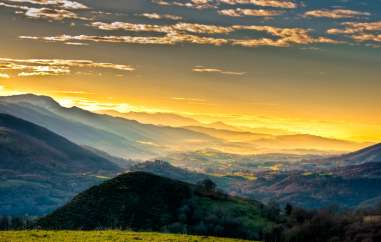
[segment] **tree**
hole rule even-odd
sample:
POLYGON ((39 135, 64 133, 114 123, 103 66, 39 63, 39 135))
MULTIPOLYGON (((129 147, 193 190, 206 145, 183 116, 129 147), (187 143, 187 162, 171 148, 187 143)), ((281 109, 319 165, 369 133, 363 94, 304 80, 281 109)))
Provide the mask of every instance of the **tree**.
POLYGON ((285 213, 287 216, 291 215, 293 208, 291 204, 287 203, 285 207, 285 213))
POLYGON ((9 228, 9 218, 5 216, 1 216, 3 217, 0 217, 0 230, 8 230, 9 228))
POLYGON ((216 185, 213 181, 209 179, 205 179, 197 183, 197 184, 199 191, 203 192, 204 193, 215 193, 216 191, 216 185))

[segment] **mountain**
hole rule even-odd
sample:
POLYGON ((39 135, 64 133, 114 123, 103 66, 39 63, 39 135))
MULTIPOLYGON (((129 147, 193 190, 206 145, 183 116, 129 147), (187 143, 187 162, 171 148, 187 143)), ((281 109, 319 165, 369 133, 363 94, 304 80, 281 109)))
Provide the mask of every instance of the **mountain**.
MULTIPOLYGON (((68 139, 82 145, 91 146, 121 156, 126 155, 130 153, 135 154, 147 154, 146 148, 148 148, 130 141, 121 135, 115 134, 99 128, 93 127, 87 124, 70 119, 55 113, 53 107, 59 107, 58 103, 54 103, 50 106, 50 100, 43 107, 37 106, 29 102, 20 101, 13 96, 9 97, 0 98, 0 112, 9 114, 29 121, 36 124, 43 126, 68 139)), ((40 100, 48 100, 45 96, 40 100)), ((36 98, 33 94, 28 96, 36 98)))
POLYGON ((355 152, 336 157, 333 157, 333 158, 329 160, 336 163, 339 165, 360 165, 365 163, 374 162, 380 162, 381 164, 381 144, 377 144, 360 150, 355 152))
POLYGON ((212 183, 206 181, 198 186, 143 172, 133 172, 119 176, 100 185, 91 188, 79 194, 69 203, 38 221, 40 227, 50 229, 89 229, 110 228, 131 229, 139 231, 165 231, 169 232, 246 238, 251 239, 259 239, 263 231, 271 226, 272 222, 266 216, 266 208, 258 202, 228 196, 217 191, 212 183))
POLYGON ((71 172, 84 173, 89 172, 102 174, 103 173, 114 173, 121 170, 118 166, 103 158, 89 151, 46 129, 25 121, 6 114, 0 114, 0 156, 1 158, 0 165, 2 169, 9 169, 15 171, 31 173, 55 173, 56 171, 65 172, 71 172))
POLYGON ((223 129, 210 128, 198 126, 187 126, 183 128, 197 132, 204 133, 216 138, 223 139, 228 141, 241 142, 248 142, 260 139, 271 138, 273 137, 270 135, 265 134, 255 133, 244 131, 235 131, 223 129))
POLYGON ((305 154, 323 154, 328 152, 333 153, 353 151, 369 145, 368 143, 359 143, 348 141, 329 138, 305 134, 281 135, 272 135, 264 133, 255 133, 247 131, 242 131, 217 128, 212 128, 204 126, 186 126, 185 128, 189 130, 206 134, 225 141, 225 146, 221 145, 222 148, 217 148, 217 149, 233 153, 242 154, 274 153, 282 152, 282 153, 305 154))
POLYGON ((241 126, 238 128, 243 131, 247 131, 255 133, 260 133, 272 135, 278 136, 279 135, 288 135, 297 134, 295 133, 285 129, 281 129, 265 127, 253 127, 241 126))
POLYGON ((141 123, 148 124, 152 124, 162 126, 181 127, 185 126, 200 125, 201 123, 194 119, 175 114, 169 113, 157 113, 135 112, 130 112, 124 113, 113 110, 102 110, 98 112, 100 113, 107 114, 113 116, 125 118, 131 120, 135 120, 141 123))
POLYGON ((1 182, 0 197, 0 214, 6 215, 9 214, 30 214, 34 215, 43 214, 56 208, 61 205, 69 199, 76 193, 85 189, 101 181, 103 177, 114 176, 122 171, 117 165, 106 159, 84 148, 79 146, 60 136, 46 129, 31 123, 6 114, 0 114, 0 178, 1 182))
POLYGON ((113 110, 100 110, 99 113, 106 114, 113 116, 120 117, 132 120, 135 120, 141 123, 148 124, 152 124, 161 126, 180 127, 194 126, 207 128, 228 130, 231 131, 244 131, 237 127, 220 122, 204 123, 192 118, 187 117, 172 113, 168 113, 158 112, 154 113, 142 112, 128 112, 124 113, 113 110))
POLYGON ((166 127, 144 124, 131 120, 93 113, 76 107, 70 108, 65 108, 61 106, 50 97, 28 94, 23 95, 0 97, 0 112, 7 113, 43 126, 79 144, 93 147, 111 154, 115 156, 134 159, 149 159, 166 153, 170 151, 182 149, 190 149, 202 147, 207 143, 211 145, 220 141, 210 136, 181 128, 166 127))
POLYGON ((240 131, 244 132, 245 130, 235 126, 226 124, 226 123, 219 121, 218 122, 214 122, 206 124, 198 125, 207 128, 218 129, 222 130, 235 131, 239 132, 240 131))
POLYGON ((296 134, 292 135, 285 135, 275 136, 272 138, 267 138, 259 140, 253 141, 257 146, 269 149, 274 149, 279 151, 277 152, 283 152, 287 150, 294 150, 299 149, 329 151, 344 152, 348 152, 366 147, 370 143, 359 143, 355 142, 324 137, 312 135, 304 134, 296 134))

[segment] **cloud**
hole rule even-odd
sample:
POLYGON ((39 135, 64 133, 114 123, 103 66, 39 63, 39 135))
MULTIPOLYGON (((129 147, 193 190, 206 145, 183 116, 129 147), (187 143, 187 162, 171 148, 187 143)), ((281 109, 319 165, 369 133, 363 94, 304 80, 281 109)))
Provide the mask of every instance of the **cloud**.
POLYGON ((346 27, 343 29, 333 28, 328 30, 327 32, 331 34, 350 34, 359 33, 370 32, 381 31, 381 21, 377 21, 379 22, 350 22, 342 23, 342 26, 346 27))
POLYGON ((7 0, 8 2, 23 3, 29 3, 39 5, 53 5, 66 9, 71 9, 76 10, 87 9, 89 8, 85 5, 81 3, 75 1, 63 0, 7 0))
POLYGON ((246 74, 246 72, 238 72, 228 71, 218 68, 213 68, 201 66, 195 66, 192 70, 193 72, 204 73, 217 73, 227 75, 237 75, 241 76, 246 74))
POLYGON ((180 20, 183 18, 180 16, 168 14, 149 13, 142 13, 144 14, 140 14, 138 15, 149 19, 163 19, 176 20, 180 20))
POLYGON ((24 13, 25 16, 32 18, 42 18, 54 20, 58 20, 57 21, 65 19, 87 19, 85 18, 80 17, 75 13, 67 10, 61 9, 40 8, 28 8, 24 13))
POLYGON ((152 0, 153 3, 163 6, 176 6, 190 8, 198 9, 217 8, 217 6, 216 1, 210 0, 189 0, 181 2, 179 1, 174 1, 170 2, 165 0, 152 0))
POLYGON ((200 102, 206 102, 206 100, 198 98, 181 97, 180 97, 171 97, 172 100, 181 101, 185 101, 200 102))
POLYGON ((345 9, 336 9, 332 10, 315 10, 309 11, 304 14, 305 17, 310 17, 329 18, 335 19, 348 18, 353 18, 365 16, 370 16, 371 14, 367 12, 363 12, 345 9))
POLYGON ((45 37, 27 36, 20 36, 21 39, 43 40, 50 42, 62 42, 66 43, 68 41, 85 41, 96 42, 115 43, 136 44, 140 44, 147 45, 145 44, 164 45, 173 45, 179 43, 186 43, 208 45, 213 45, 218 46, 229 43, 227 39, 207 37, 202 37, 194 35, 173 33, 167 35, 163 37, 151 37, 123 36, 92 36, 84 35, 72 36, 68 35, 52 36, 45 37))
POLYGON ((221 26, 200 24, 188 23, 177 23, 173 25, 164 25, 142 24, 137 24, 125 22, 117 22, 107 23, 99 22, 95 22, 90 25, 101 30, 109 30, 107 31, 116 30, 123 30, 137 32, 159 32, 164 33, 173 34, 177 32, 184 32, 214 34, 228 33, 234 31, 233 29, 226 27, 221 26))
POLYGON ((237 45, 249 47, 264 46, 271 46, 286 47, 292 44, 301 44, 324 43, 338 44, 343 42, 324 37, 317 37, 315 38, 310 35, 311 29, 295 28, 280 28, 269 26, 245 25, 221 26, 190 23, 179 23, 172 25, 159 25, 139 24, 125 23, 121 22, 105 23, 97 22, 92 25, 103 30, 116 30, 121 29, 129 31, 144 32, 157 32, 166 33, 165 37, 130 37, 126 36, 119 38, 115 36, 102 37, 101 39, 95 37, 87 38, 87 40, 96 39, 100 42, 106 42, 110 40, 117 42, 131 43, 162 44, 190 43, 199 44, 207 44, 219 46, 226 44, 237 45), (222 38, 204 37, 192 34, 230 34, 239 30, 266 32, 278 38, 278 39, 267 38, 247 39, 222 38), (188 32, 193 33, 188 35, 188 32))
POLYGON ((171 27, 162 25, 144 24, 138 24, 123 22, 114 22, 110 23, 98 22, 94 22, 90 25, 100 30, 105 30, 109 31, 116 30, 122 30, 138 32, 163 32, 161 33, 169 32, 171 31, 171 27))
POLYGON ((332 28, 327 30, 327 33, 332 34, 336 34, 348 36, 357 42, 381 42, 381 21, 377 21, 375 22, 347 22, 340 24, 344 27, 342 28, 332 28))
MULTIPOLYGON (((9 79, 10 77, 11 76, 5 73, 0 73, 0 79, 9 79)), ((0 87, 2 87, 1 85, 0 87)))
POLYGON ((66 45, 77 46, 87 46, 88 44, 87 43, 75 42, 65 42, 66 45))
POLYGON ((132 71, 136 69, 128 65, 115 64, 111 63, 102 63, 94 62, 90 60, 75 60, 53 59, 22 59, 0 58, 0 70, 6 70, 17 71, 18 73, 17 75, 21 77, 36 76, 52 76, 70 74, 72 68, 102 68, 118 70, 123 71, 132 71))
POLYGON ((232 28, 228 27, 213 25, 198 24, 190 23, 178 23, 174 25, 173 26, 174 30, 177 31, 187 32, 198 33, 217 34, 225 34, 234 31, 232 28))
POLYGON ((204 99, 191 97, 171 97, 170 99, 175 101, 184 103, 189 104, 196 105, 211 106, 215 106, 215 104, 211 103, 204 99))
POLYGON ((144 24, 140 24, 125 22, 112 22, 108 23, 102 22, 92 22, 91 26, 100 30, 108 31, 123 30, 130 32, 134 32, 155 33, 151 36, 143 35, 145 36, 127 35, 118 36, 114 35, 70 35, 46 36, 41 37, 35 36, 20 36, 21 39, 41 40, 51 42, 75 43, 94 42, 115 43, 138 44, 173 45, 182 43, 219 46, 224 45, 242 46, 249 47, 266 46, 287 47, 293 44, 308 45, 306 44, 323 43, 337 44, 344 42, 324 37, 315 37, 311 35, 311 29, 297 28, 282 28, 270 26, 248 25, 233 25, 227 26, 190 23, 181 22, 169 25, 144 24), (267 33, 276 38, 246 38, 238 39, 234 37, 234 33, 241 30, 267 33), (225 36, 216 37, 217 34, 225 36))
POLYGON ((231 5, 246 4, 253 4, 258 6, 267 7, 281 8, 292 9, 296 8, 299 6, 295 3, 290 1, 278 0, 219 0, 219 2, 231 5))
POLYGON ((304 45, 318 43, 326 43, 337 44, 343 42, 323 37, 311 37, 309 29, 297 28, 280 28, 269 26, 253 26, 255 25, 247 26, 237 25, 232 28, 243 30, 252 30, 266 32, 274 36, 278 37, 278 39, 263 38, 255 39, 238 39, 234 40, 232 44, 247 47, 268 46, 283 47, 287 47, 293 44, 302 44, 304 45))
POLYGON ((356 40, 354 41, 365 42, 369 41, 372 42, 381 42, 381 34, 368 34, 362 33, 364 34, 357 34, 352 36, 352 39, 356 40))
POLYGON ((217 8, 223 4, 234 5, 240 5, 244 4, 246 5, 250 4, 258 6, 280 8, 293 9, 298 7, 298 4, 291 1, 281 0, 198 0, 176 1, 171 1, 171 2, 163 0, 152 0, 152 2, 164 6, 177 6, 189 8, 200 9, 206 9, 217 8))
POLYGON ((81 17, 80 17, 75 13, 71 11, 64 9, 53 9, 44 7, 42 8, 37 8, 25 6, 16 5, 8 4, 0 2, 0 6, 10 8, 17 9, 16 13, 18 14, 22 14, 27 17, 31 18, 40 19, 46 19, 60 21, 58 20, 69 19, 77 19, 88 20, 87 18, 81 17))
POLYGON ((242 9, 238 8, 236 9, 228 9, 220 10, 217 12, 221 15, 233 17, 251 16, 266 17, 277 16, 283 14, 284 12, 285 11, 274 10, 254 9, 242 9))
POLYGON ((209 30, 205 29, 193 29, 194 32, 221 33, 227 32, 228 33, 238 30, 252 30, 266 32, 278 38, 277 39, 263 38, 249 38, 241 39, 208 37, 178 32, 169 32, 164 36, 116 36, 110 35, 102 36, 80 35, 75 36, 69 35, 47 36, 43 37, 31 36, 20 36, 21 39, 40 40, 51 42, 61 42, 65 43, 74 41, 79 42, 83 41, 92 42, 117 43, 134 44, 174 45, 181 43, 218 46, 225 45, 235 45, 247 47, 269 46, 280 47, 287 47, 293 44, 299 44, 304 45, 318 43, 324 43, 337 44, 345 42, 323 37, 312 37, 309 30, 297 28, 279 28, 268 26, 245 26, 237 25, 230 27, 222 27, 226 30, 220 29, 214 32, 216 29, 209 30))

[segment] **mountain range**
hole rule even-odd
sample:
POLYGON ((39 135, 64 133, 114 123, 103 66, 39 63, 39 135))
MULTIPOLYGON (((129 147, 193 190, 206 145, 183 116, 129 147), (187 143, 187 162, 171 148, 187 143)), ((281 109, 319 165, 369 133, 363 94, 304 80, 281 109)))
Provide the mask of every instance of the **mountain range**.
POLYGON ((153 125, 142 124, 136 121, 93 113, 76 107, 68 108, 62 107, 50 97, 27 94, 23 95, 4 97, 0 97, 0 112, 9 114, 29 121, 47 128, 56 133, 61 135, 78 144, 90 146, 122 158, 143 159, 147 159, 152 158, 160 154, 164 154, 169 151, 186 147, 192 147, 196 148, 200 147, 207 142, 212 144, 219 141, 207 135, 180 128, 166 127, 161 127, 153 125))
POLYGON ((284 130, 261 127, 254 128, 246 127, 238 127, 226 124, 222 122, 207 123, 203 123, 191 118, 182 116, 177 114, 167 113, 154 113, 134 112, 122 113, 111 110, 101 110, 100 113, 105 113, 117 117, 121 117, 138 121, 147 124, 152 124, 162 126, 180 127, 192 131, 209 135, 222 141, 218 146, 213 147, 222 151, 228 151, 234 153, 245 153, 245 154, 278 152, 306 154, 311 153, 323 153, 328 152, 333 153, 350 151, 362 148, 371 144, 369 143, 358 143, 350 141, 341 140, 305 134, 298 134, 284 130))
POLYGON ((202 149, 206 147, 212 148, 222 151, 229 151, 235 153, 267 153, 277 151, 281 151, 285 153, 295 153, 297 149, 301 153, 309 153, 311 149, 319 150, 323 153, 328 151, 339 152, 352 151, 364 147, 369 144, 338 140, 309 135, 271 135, 251 132, 247 131, 229 130, 212 127, 194 126, 174 127, 141 123, 137 121, 108 115, 95 113, 75 107, 67 108, 60 106, 56 101, 49 97, 30 94, 0 97, 0 112, 15 116, 44 127, 80 145, 89 146, 122 158, 143 160, 152 159, 175 152, 202 149))
MULTIPOLYGON (((347 207, 353 207, 373 204, 379 201, 381 185, 380 168, 381 145, 375 145, 346 154, 330 155, 274 153, 247 155, 224 152, 216 148, 239 146, 241 142, 229 141, 229 137, 250 141, 257 134, 246 131, 223 130, 207 127, 171 127, 143 124, 136 121, 102 114, 96 114, 76 107, 70 108, 62 107, 50 97, 27 94, 0 98, 0 176, 1 180, 0 201, 0 214, 29 214, 38 215, 45 214, 62 205, 79 192, 126 171, 146 171, 186 182, 195 183, 203 179, 212 179, 227 193, 268 202, 274 199, 282 203, 288 202, 305 207, 321 207, 337 204, 347 207), (170 162, 141 163, 141 159, 152 159, 158 157, 170 162)), ((279 144, 289 147, 298 148, 299 144, 314 143, 319 148, 325 146, 340 146, 344 149, 365 145, 350 142, 306 135, 289 135, 271 136, 264 134, 270 137, 258 137, 251 143, 275 148, 279 144)))
POLYGON ((4 114, 0 114, 0 177, 1 181, 0 198, 0 214, 6 215, 11 214, 30 214, 35 215, 44 214, 61 205, 77 193, 91 186, 100 182, 105 178, 112 177, 123 171, 117 165, 101 156, 100 156, 89 150, 77 145, 62 137, 46 129, 26 121, 4 114))

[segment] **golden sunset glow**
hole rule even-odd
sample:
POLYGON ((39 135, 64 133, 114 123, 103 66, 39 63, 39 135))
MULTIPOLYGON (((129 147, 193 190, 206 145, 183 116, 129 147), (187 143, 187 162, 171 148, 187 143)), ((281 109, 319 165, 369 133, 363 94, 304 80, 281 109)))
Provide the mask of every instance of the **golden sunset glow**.
POLYGON ((134 112, 157 113, 172 113, 195 119, 203 123, 211 123, 220 121, 233 126, 250 128, 261 128, 278 129, 290 133, 298 133, 315 135, 332 138, 349 140, 361 142, 376 142, 381 139, 381 125, 377 123, 372 114, 358 118, 354 117, 346 120, 340 119, 333 119, 328 112, 324 113, 312 112, 305 115, 293 118, 288 115, 287 109, 290 108, 285 105, 281 107, 259 103, 250 105, 246 111, 243 107, 232 107, 224 106, 224 104, 210 103, 206 100, 193 98, 187 98, 171 97, 163 98, 159 96, 150 101, 145 97, 141 98, 137 97, 126 97, 114 95, 106 96, 92 92, 86 91, 52 90, 45 90, 10 88, 3 86, 0 89, 1 95, 12 95, 24 93, 33 93, 51 96, 57 100, 62 106, 69 107, 77 106, 87 110, 102 113, 108 113, 104 111, 113 110, 122 113, 134 112), (255 113, 250 112, 251 108, 255 108, 255 113))
POLYGON ((310 5, 292 1, 233 1, 229 0, 197 1, 133 1, 131 9, 124 7, 117 13, 103 11, 107 6, 71 1, 0 1, 2 40, 2 49, 0 59, 0 77, 1 95, 32 93, 50 96, 66 107, 77 106, 91 111, 106 112, 113 110, 122 113, 134 112, 171 113, 195 119, 203 123, 222 122, 248 131, 261 129, 276 130, 283 134, 307 134, 363 142, 376 142, 381 140, 381 108, 379 70, 381 52, 379 34, 381 30, 378 11, 374 7, 358 6, 354 3, 344 3, 334 8, 325 4, 310 5), (209 13, 213 15, 213 20, 201 18, 196 22, 192 17, 196 13, 209 13), (9 17, 16 18, 12 24, 13 30, 6 28, 9 17))

